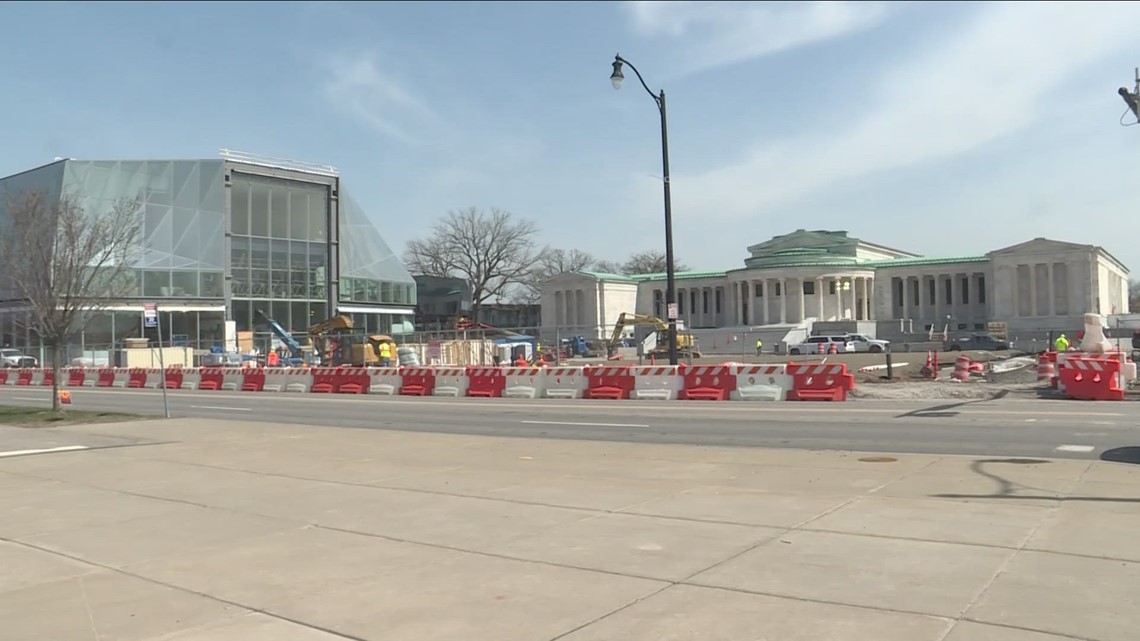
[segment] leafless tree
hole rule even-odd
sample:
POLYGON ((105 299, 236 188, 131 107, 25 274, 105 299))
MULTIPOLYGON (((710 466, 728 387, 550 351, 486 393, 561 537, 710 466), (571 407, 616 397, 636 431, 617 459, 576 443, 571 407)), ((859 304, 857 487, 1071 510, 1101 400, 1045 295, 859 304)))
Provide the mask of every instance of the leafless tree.
POLYGON ((1136 313, 1140 312, 1140 280, 1130 279, 1128 292, 1129 294, 1129 308, 1132 313, 1136 313))
POLYGON ((51 351, 53 363, 53 411, 61 411, 59 395, 62 350, 82 328, 89 317, 117 299, 132 293, 135 286, 132 270, 140 233, 139 202, 129 199, 117 200, 106 210, 86 211, 73 196, 64 194, 57 199, 41 191, 29 191, 6 198, 8 216, 0 245, 0 286, 28 307, 29 323, 51 351))
POLYGON ((472 312, 475 322, 479 321, 482 306, 509 293, 512 288, 524 284, 534 268, 542 258, 543 251, 537 248, 535 240, 537 229, 532 222, 517 219, 509 212, 493 209, 487 214, 473 207, 458 211, 452 211, 432 227, 428 238, 409 241, 404 256, 404 262, 414 274, 463 278, 469 283, 472 293, 472 312))
MULTIPOLYGON (((651 250, 634 253, 623 265, 621 273, 630 275, 663 273, 667 271, 666 257, 662 251, 651 250)), ((674 258, 674 271, 688 271, 688 267, 682 264, 674 258)))
POLYGON ((616 274, 624 274, 624 266, 620 262, 608 260, 597 260, 592 267, 594 271, 601 273, 616 274))
POLYGON ((534 304, 540 301, 542 284, 545 280, 561 274, 578 272, 590 269, 595 265, 595 259, 589 254, 576 249, 565 250, 548 248, 543 251, 537 263, 528 275, 526 280, 519 288, 515 299, 520 303, 534 304))

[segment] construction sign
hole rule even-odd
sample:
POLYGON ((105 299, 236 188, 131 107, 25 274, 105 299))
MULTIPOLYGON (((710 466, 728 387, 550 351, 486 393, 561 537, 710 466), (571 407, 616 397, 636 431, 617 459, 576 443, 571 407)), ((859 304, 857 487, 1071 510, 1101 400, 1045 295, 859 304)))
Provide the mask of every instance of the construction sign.
POLYGON ((59 390, 58 394, 59 398, 60 405, 71 405, 72 403, 71 395, 69 390, 59 390))

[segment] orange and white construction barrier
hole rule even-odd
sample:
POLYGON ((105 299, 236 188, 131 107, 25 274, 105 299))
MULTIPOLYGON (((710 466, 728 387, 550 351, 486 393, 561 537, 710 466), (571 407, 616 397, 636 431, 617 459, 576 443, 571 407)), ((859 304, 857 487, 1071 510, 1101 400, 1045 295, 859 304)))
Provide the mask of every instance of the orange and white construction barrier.
POLYGON ((969 382, 971 369, 971 359, 966 354, 961 354, 956 359, 954 371, 952 375, 953 380, 956 380, 962 382, 969 382))

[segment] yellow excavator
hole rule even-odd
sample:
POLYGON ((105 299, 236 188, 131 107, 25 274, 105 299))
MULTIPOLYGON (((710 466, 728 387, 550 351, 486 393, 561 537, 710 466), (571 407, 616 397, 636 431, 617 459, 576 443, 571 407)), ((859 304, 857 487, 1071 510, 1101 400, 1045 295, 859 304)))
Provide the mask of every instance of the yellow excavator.
MULTIPOLYGON (((647 354, 658 358, 667 357, 669 353, 669 327, 667 322, 657 317, 653 316, 631 313, 622 313, 619 317, 607 346, 608 358, 612 360, 618 357, 618 349, 624 329, 629 326, 646 324, 654 326, 656 330, 656 346, 647 354)), ((694 337, 687 331, 677 330, 677 351, 679 355, 700 358, 700 354, 694 337)))
POLYGON ((391 361, 394 366, 397 362, 396 352, 397 348, 395 341, 389 336, 380 334, 367 336, 352 333, 354 323, 351 317, 342 314, 310 326, 307 331, 315 352, 323 365, 332 366, 353 366, 360 367, 380 365, 380 344, 390 344, 391 361))

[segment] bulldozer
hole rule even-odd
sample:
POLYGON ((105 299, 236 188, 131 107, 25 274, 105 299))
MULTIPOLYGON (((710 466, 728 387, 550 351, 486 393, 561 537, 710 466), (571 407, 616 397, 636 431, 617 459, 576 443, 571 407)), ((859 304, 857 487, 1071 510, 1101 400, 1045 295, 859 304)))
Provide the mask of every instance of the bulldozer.
POLYGON ((338 315, 309 327, 307 332, 322 366, 343 366, 366 367, 380 365, 380 344, 389 344, 393 363, 396 362, 397 343, 388 335, 379 334, 366 336, 361 334, 353 333, 354 323, 351 317, 344 315, 338 315))
MULTIPOLYGON (((669 351, 669 327, 667 322, 655 316, 630 313, 622 313, 619 317, 607 346, 607 355, 610 360, 620 358, 617 351, 620 344, 623 331, 626 327, 634 325, 653 325, 656 330, 656 346, 647 354, 657 358, 668 357, 669 351)), ((677 351, 679 355, 700 358, 700 354, 695 339, 691 333, 677 329, 677 351)))

